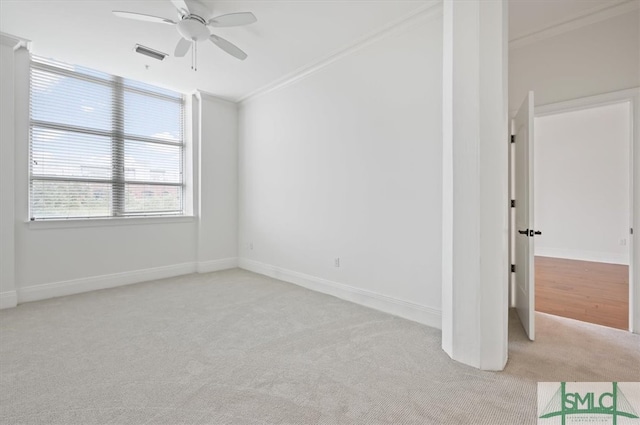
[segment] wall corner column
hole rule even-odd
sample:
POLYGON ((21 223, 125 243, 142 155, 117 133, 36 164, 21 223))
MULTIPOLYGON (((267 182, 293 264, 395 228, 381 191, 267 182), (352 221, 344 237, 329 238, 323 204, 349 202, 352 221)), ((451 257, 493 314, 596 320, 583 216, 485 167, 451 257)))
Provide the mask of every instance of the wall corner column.
POLYGON ((197 178, 198 182, 197 237, 197 249, 196 253, 197 269, 198 273, 204 273, 237 267, 238 213, 237 202, 238 194, 238 107, 236 103, 199 90, 197 94, 197 115, 198 149, 197 178))
POLYGON ((16 221, 16 154, 17 137, 16 130, 16 64, 20 62, 16 60, 17 52, 25 49, 27 41, 5 34, 0 34, 0 91, 1 95, 0 122, 0 262, 0 309, 15 307, 17 303, 15 231, 16 221))
POLYGON ((507 0, 444 0, 443 9, 443 138, 442 339, 443 350, 454 360, 485 370, 502 370, 506 364, 508 343, 508 161, 508 117, 507 0))

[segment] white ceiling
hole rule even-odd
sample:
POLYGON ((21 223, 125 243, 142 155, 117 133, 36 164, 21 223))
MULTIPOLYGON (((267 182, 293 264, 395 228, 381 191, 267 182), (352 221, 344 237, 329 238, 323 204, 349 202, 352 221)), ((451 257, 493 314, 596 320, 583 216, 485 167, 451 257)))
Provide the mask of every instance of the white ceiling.
MULTIPOLYGON (((179 36, 175 28, 165 25, 118 18, 110 11, 122 10, 177 19, 176 11, 169 0, 117 1, 100 0, 0 0, 0 31, 32 41, 33 54, 82 65, 130 78, 142 80, 184 92, 199 89, 229 99, 238 99, 278 79, 382 29, 394 21, 401 20, 437 0, 321 0, 203 1, 213 10, 215 15, 241 11, 252 11, 259 21, 246 27, 215 29, 216 34, 236 44, 250 56, 243 62, 228 55, 209 42, 201 43, 198 50, 198 72, 192 71, 190 54, 183 58, 171 57, 179 36), (161 62, 132 52, 136 42, 171 55, 161 62)), ((628 0, 510 0, 510 38, 515 39, 584 13, 628 0)))
POLYGON ((191 71, 191 55, 181 58, 168 57, 161 62, 133 52, 134 45, 138 43, 172 55, 179 36, 176 29, 171 26, 119 18, 112 14, 111 10, 123 10, 177 19, 177 12, 169 0, 119 1, 0 0, 0 31, 32 41, 32 53, 75 64, 83 65, 126 77, 140 79, 188 93, 196 88, 230 99, 237 99, 275 80, 331 53, 366 35, 377 31, 394 20, 400 19, 425 6, 426 1, 309 1, 204 1, 216 15, 241 11, 252 11, 259 21, 246 27, 218 28, 213 32, 237 45, 249 55, 245 61, 240 61, 228 55, 209 42, 198 44, 198 72, 191 71))

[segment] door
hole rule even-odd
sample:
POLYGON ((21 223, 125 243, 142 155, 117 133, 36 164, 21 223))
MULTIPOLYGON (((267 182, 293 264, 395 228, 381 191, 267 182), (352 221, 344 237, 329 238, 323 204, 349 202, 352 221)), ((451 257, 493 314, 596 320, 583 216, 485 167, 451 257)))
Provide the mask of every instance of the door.
POLYGON ((533 184, 533 167, 534 93, 530 91, 518 111, 514 120, 515 152, 515 239, 515 304, 518 316, 530 340, 535 340, 535 292, 534 269, 534 247, 533 184))

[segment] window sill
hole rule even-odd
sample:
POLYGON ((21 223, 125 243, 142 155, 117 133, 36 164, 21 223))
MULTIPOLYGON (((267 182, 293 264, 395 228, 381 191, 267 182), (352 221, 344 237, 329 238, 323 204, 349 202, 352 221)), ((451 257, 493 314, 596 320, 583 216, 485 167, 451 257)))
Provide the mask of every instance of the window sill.
POLYGON ((29 229, 48 229, 71 228, 83 228, 96 227, 115 226, 138 225, 172 224, 177 223, 190 223, 195 221, 195 216, 160 216, 158 217, 127 217, 97 218, 75 219, 57 219, 33 221, 24 221, 29 229))

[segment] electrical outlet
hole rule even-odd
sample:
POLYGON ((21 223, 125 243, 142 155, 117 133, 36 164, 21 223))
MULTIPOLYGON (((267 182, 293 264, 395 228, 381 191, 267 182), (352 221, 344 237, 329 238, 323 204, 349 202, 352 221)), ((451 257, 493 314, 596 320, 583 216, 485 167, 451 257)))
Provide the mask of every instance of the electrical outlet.
POLYGON ((621 240, 620 238, 620 245, 622 246, 626 246, 627 244, 627 242, 626 238, 622 238, 621 240))
POLYGON ((255 249, 254 248, 253 242, 250 242, 249 245, 249 249, 251 250, 255 249))
POLYGON ((340 258, 338 257, 337 256, 334 260, 334 266, 337 268, 341 267, 340 266, 340 258))

